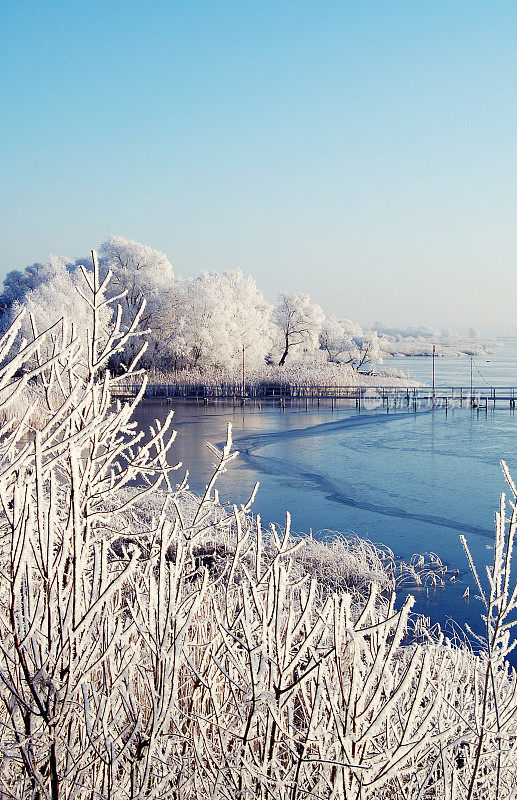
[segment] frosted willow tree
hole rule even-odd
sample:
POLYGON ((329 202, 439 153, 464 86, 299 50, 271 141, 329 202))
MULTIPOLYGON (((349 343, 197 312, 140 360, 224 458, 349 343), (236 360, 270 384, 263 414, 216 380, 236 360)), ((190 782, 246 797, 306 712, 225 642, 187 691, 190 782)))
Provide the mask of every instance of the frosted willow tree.
POLYGON ((238 369, 242 362, 242 353, 244 349, 248 366, 252 368, 260 367, 271 348, 271 327, 270 323, 271 307, 266 303, 253 278, 244 276, 240 270, 229 270, 223 273, 205 272, 187 285, 184 300, 184 309, 180 317, 176 335, 171 342, 171 348, 182 354, 192 366, 205 367, 217 367, 232 371, 238 369))
POLYGON ((277 327, 281 354, 278 366, 283 366, 289 353, 301 348, 311 349, 317 346, 318 338, 324 317, 322 309, 319 305, 311 303, 309 294, 280 294, 278 306, 274 307, 273 320, 277 327))
POLYGON ((364 367, 372 367, 383 360, 383 341, 375 330, 364 331, 359 324, 347 319, 339 320, 335 317, 330 317, 323 323, 319 336, 320 347, 327 353, 329 360, 334 362, 348 364, 358 370, 364 367))
MULTIPOLYGON (((100 246, 100 266, 103 273, 109 270, 112 274, 111 285, 119 293, 124 294, 121 301, 122 313, 122 325, 128 325, 141 305, 145 300, 145 310, 142 317, 142 325, 148 329, 148 338, 149 346, 145 359, 147 365, 161 365, 168 352, 177 327, 184 300, 184 291, 182 283, 176 279, 172 265, 164 253, 141 243, 121 236, 112 236, 100 246)), ((126 346, 123 356, 115 360, 128 361, 135 355, 134 347, 131 341, 126 346)))

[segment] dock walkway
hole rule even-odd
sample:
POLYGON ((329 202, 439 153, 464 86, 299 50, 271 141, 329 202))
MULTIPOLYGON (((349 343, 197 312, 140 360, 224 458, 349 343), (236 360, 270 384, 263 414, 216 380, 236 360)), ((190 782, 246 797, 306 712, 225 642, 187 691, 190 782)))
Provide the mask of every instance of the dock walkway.
MULTIPOLYGON (((321 400, 339 400, 354 401, 358 407, 395 406, 420 407, 424 405, 443 406, 447 408, 469 406, 483 408, 504 404, 515 409, 517 397, 517 387, 463 386, 437 387, 421 386, 417 387, 393 386, 354 386, 283 384, 250 383, 244 387, 239 383, 223 383, 216 385, 197 384, 147 384, 145 398, 166 399, 181 398, 208 401, 228 399, 236 401, 248 400, 275 400, 279 401, 296 400, 314 401, 321 400)), ((120 385, 113 387, 112 396, 124 400, 134 398, 140 389, 138 384, 120 385)))

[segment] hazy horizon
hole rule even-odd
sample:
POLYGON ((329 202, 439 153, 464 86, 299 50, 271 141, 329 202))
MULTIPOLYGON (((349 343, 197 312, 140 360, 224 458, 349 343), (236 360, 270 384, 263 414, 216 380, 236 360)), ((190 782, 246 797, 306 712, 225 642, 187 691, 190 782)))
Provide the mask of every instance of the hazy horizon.
POLYGON ((483 335, 517 335, 515 271, 517 261, 515 109, 517 6, 509 2, 449 2, 238 3, 223 2, 128 4, 89 2, 8 3, 4 8, 0 71, 3 97, 0 280, 9 270, 47 259, 50 252, 73 257, 85 254, 114 232, 165 251, 180 276, 237 267, 254 276, 269 301, 280 291, 305 291, 328 312, 370 323, 379 320, 392 326, 478 327, 483 335))

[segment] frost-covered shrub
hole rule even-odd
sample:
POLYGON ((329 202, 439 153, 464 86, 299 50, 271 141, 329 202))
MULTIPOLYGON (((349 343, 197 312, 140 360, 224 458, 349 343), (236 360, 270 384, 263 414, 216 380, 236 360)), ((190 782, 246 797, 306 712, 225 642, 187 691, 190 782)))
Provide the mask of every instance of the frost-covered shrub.
MULTIPOLYGON (((224 509, 218 504, 215 483, 233 457, 230 431, 223 452, 214 451, 216 470, 202 498, 187 495, 184 481, 178 485, 169 462, 171 414, 146 437, 131 420, 135 404, 115 405, 110 401, 114 380, 105 369, 111 355, 137 331, 114 328, 104 345, 97 337, 95 320, 103 288, 94 264, 91 337, 86 344, 66 337, 31 374, 45 374, 52 400, 47 421, 35 431, 25 418, 5 422, 0 429, 0 788, 3 797, 24 799, 173 798, 177 800, 342 798, 358 800, 408 798, 462 799, 511 797, 517 787, 517 681, 505 658, 515 642, 510 636, 517 589, 511 578, 511 557, 517 521, 517 491, 506 469, 512 499, 508 516, 504 496, 498 513, 493 567, 488 572, 488 591, 475 573, 485 607, 486 631, 479 656, 421 628, 421 642, 411 637, 411 596, 399 605, 388 591, 381 563, 366 555, 371 570, 364 586, 330 585, 314 566, 326 559, 286 529, 265 532, 246 506, 224 509)), ((0 405, 27 387, 23 366, 39 347, 37 340, 10 357, 21 321, 0 340, 0 405)))

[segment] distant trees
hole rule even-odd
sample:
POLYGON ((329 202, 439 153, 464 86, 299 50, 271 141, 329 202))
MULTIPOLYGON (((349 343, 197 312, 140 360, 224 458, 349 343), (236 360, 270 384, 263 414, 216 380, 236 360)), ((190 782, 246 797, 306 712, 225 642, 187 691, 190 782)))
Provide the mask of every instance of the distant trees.
POLYGON ((376 363, 380 363, 383 357, 382 342, 376 331, 364 331, 359 324, 347 319, 339 320, 335 317, 331 317, 326 320, 321 329, 319 339, 321 348, 327 352, 329 361, 351 365, 357 370, 367 366, 371 367, 376 363))

